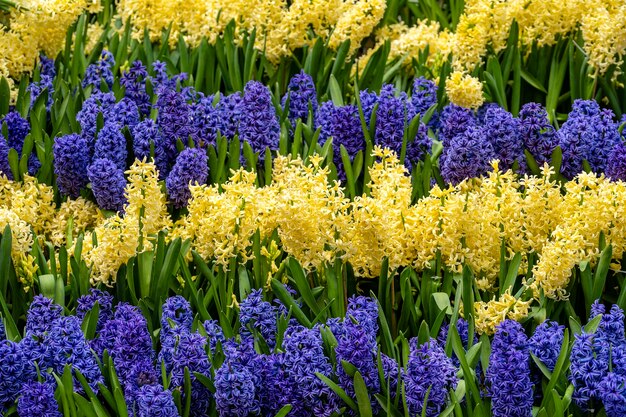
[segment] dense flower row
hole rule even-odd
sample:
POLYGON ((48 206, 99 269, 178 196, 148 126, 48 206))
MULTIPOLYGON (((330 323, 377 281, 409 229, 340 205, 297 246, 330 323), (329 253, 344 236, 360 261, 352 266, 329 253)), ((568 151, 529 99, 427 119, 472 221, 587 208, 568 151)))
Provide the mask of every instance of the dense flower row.
MULTIPOLYGON (((376 395, 393 400, 400 395, 409 415, 437 416, 451 403, 450 390, 456 389, 459 378, 485 378, 483 397, 490 399, 493 417, 530 416, 534 402, 542 388, 541 373, 531 359, 531 352, 550 373, 554 371, 564 348, 568 354, 570 346, 563 346, 564 327, 550 321, 541 322, 529 339, 520 323, 508 319, 498 326, 491 345, 488 365, 476 368, 477 375, 460 373, 458 356, 446 356, 445 349, 452 343, 448 324, 443 325, 437 338, 418 343, 417 338, 409 341, 407 355, 402 363, 378 351, 378 306, 376 300, 363 297, 350 297, 345 319, 333 318, 309 328, 288 317, 288 311, 282 303, 264 301, 261 290, 253 291, 239 305, 238 332, 226 335, 216 320, 197 323, 188 302, 181 296, 170 297, 163 304, 156 352, 145 318, 139 309, 123 302, 113 307, 113 296, 97 289, 79 299, 75 315, 64 316, 62 308, 43 296, 37 296, 29 308, 24 336, 19 342, 6 340, 4 328, 0 326, 0 410, 8 408, 17 400, 17 411, 23 417, 40 415, 61 416, 53 393, 59 383, 67 384, 67 378, 57 379, 68 366, 74 378, 73 386, 63 386, 81 395, 110 390, 104 376, 115 370, 130 416, 179 416, 187 394, 191 396, 191 416, 204 416, 213 408, 222 416, 274 415, 286 405, 292 406, 289 416, 330 415, 349 409, 348 399, 363 401, 356 392, 359 373, 375 415, 382 408, 376 395), (97 324, 95 334, 87 336, 81 330, 81 322, 95 320, 97 324)), ((584 411, 596 400, 602 402, 609 417, 621 416, 626 409, 626 398, 622 388, 626 382, 624 312, 614 304, 608 313, 597 301, 592 307, 590 320, 597 318, 597 330, 584 330, 574 336, 567 375, 573 387, 573 400, 584 411)), ((455 329, 464 347, 471 345, 467 322, 460 318, 455 329)))
MULTIPOLYGON (((511 171, 501 171, 494 162, 494 170, 485 177, 462 182, 444 189, 434 186, 429 195, 412 204, 411 177, 392 151, 375 148, 376 161, 370 170, 370 194, 350 200, 338 184, 329 181, 327 168, 321 166, 322 157, 312 156, 308 162, 281 156, 275 157, 271 183, 263 187, 256 186, 256 173, 242 169, 234 172, 229 181, 219 185, 193 185, 187 190, 190 198, 186 214, 175 222, 168 213, 165 194, 159 185, 155 164, 137 161, 127 173, 129 180, 124 189, 126 204, 123 211, 104 220, 93 204, 81 198, 66 201, 59 210, 55 209, 52 189, 29 178, 23 184, 5 180, 2 226, 10 225, 14 235, 14 259, 18 265, 33 263, 28 256, 33 240, 29 227, 40 237, 63 246, 66 236, 87 232, 82 247, 82 258, 92 269, 91 282, 110 284, 115 281, 119 268, 139 253, 151 249, 159 231, 166 232, 169 239, 180 237, 190 242, 191 248, 226 270, 233 261, 244 262, 253 258, 252 243, 257 230, 267 251, 274 244, 276 254, 266 258, 280 263, 284 254, 296 258, 306 270, 322 270, 336 259, 351 263, 355 276, 374 277, 379 276, 382 261, 387 257, 391 269, 410 267, 419 271, 430 268, 438 255, 448 270, 459 273, 466 264, 475 272, 478 289, 491 291, 497 288, 503 246, 506 260, 518 253, 522 256, 522 270, 534 257, 532 280, 527 283, 538 298, 540 292, 554 299, 564 298, 573 268, 585 260, 594 265, 600 256, 599 241, 612 245, 612 259, 620 261, 626 243, 626 183, 591 174, 582 174, 563 185, 554 179, 554 173, 546 164, 542 176, 517 176, 511 171), (71 217, 73 230, 67 230, 71 217)), ((523 317, 525 303, 513 298, 500 298, 497 311, 477 306, 477 315, 488 320, 517 305, 523 317)), ((33 266, 23 279, 26 287, 31 286, 33 266)), ((484 325, 484 331, 490 331, 496 323, 484 325)))
MULTIPOLYGON (((282 108, 275 108, 270 89, 255 81, 249 82, 241 94, 206 96, 190 87, 176 88, 186 74, 168 77, 163 63, 155 62, 151 76, 141 62, 135 62, 120 80, 126 95, 117 102, 113 94, 100 91, 100 87, 113 85, 113 56, 105 51, 98 63, 88 66, 82 86, 93 89, 77 115, 81 131, 54 139, 54 170, 60 193, 76 199, 89 184, 99 206, 105 210, 121 211, 124 205, 125 172, 131 160, 154 157, 161 179, 166 180, 169 201, 176 207, 184 207, 189 197, 188 182, 206 183, 209 177, 205 148, 216 145, 217 137, 238 138, 263 158, 266 149, 277 152, 281 138, 281 113, 289 122, 282 135, 292 135, 299 120, 320 129, 319 145, 332 138, 334 147, 334 162, 340 180, 345 183, 346 177, 340 147, 344 146, 351 161, 364 150, 371 130, 373 143, 404 155, 405 166, 410 169, 432 151, 433 137, 443 145, 443 152, 438 162, 444 182, 453 184, 484 174, 491 168, 491 161, 498 158, 501 167, 523 173, 528 171, 524 150, 528 151, 539 167, 548 160, 558 145, 562 151, 561 174, 570 179, 587 168, 615 179, 626 179, 625 146, 613 113, 588 100, 576 100, 568 119, 558 130, 549 123, 545 109, 534 103, 524 104, 518 118, 495 104, 487 104, 475 111, 449 104, 431 117, 427 126, 420 122, 414 137, 406 137, 412 121, 437 105, 435 84, 423 78, 416 78, 410 97, 386 83, 379 93, 366 90, 360 92, 358 104, 337 105, 330 101, 318 103, 316 88, 310 76, 302 72, 290 80, 288 92, 282 99, 282 108), (179 151, 178 142, 194 144, 195 150, 179 151), (152 98, 146 90, 146 81, 155 87, 156 95, 152 98)), ((0 171, 11 178, 13 174, 8 161, 11 148, 20 155, 30 124, 16 112, 11 112, 0 121, 7 126, 7 141, 0 141, 0 171)), ((55 71, 53 63, 45 60, 40 81, 29 86, 33 104, 43 88, 51 89, 55 71)), ((29 160, 29 173, 34 176, 41 165, 33 153, 29 160)))

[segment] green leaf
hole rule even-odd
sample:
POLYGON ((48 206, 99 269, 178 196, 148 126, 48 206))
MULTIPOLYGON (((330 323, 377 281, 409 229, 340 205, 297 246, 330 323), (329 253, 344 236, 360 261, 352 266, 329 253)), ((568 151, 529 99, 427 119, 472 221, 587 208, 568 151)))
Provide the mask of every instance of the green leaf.
POLYGON ((599 314, 589 321, 583 328, 585 333, 590 334, 594 333, 596 332, 601 320, 603 314, 599 314))
POLYGON ((612 257, 612 245, 609 244, 602 250, 598 264, 596 268, 593 285, 593 294, 592 298, 595 300, 600 298, 604 290, 605 285, 612 257))
POLYGON ((560 146, 557 146, 553 151, 551 157, 551 166, 554 167, 555 175, 557 175, 561 172, 562 160, 562 151, 560 146))
POLYGON ((294 317, 302 324, 306 327, 311 327, 311 323, 287 290, 281 282, 275 279, 272 279, 271 284, 272 289, 280 301, 284 304, 287 309, 291 310, 294 317))
POLYGON ((344 106, 343 100, 343 96, 340 88, 335 76, 331 74, 329 82, 329 90, 331 98, 335 106, 344 106))
POLYGON ((14 180, 18 180, 21 179, 19 165, 19 156, 17 152, 14 148, 10 148, 8 155, 8 158, 9 164, 14 180))
MULTIPOLYGON (((551 392, 556 385, 561 373, 567 370, 566 361, 568 361, 569 353, 569 330, 565 328, 564 336, 559 355, 550 379, 546 388, 543 392, 551 392)), ((543 400, 542 405, 546 406, 546 401, 548 396, 544 396, 543 400)))
POLYGON ((311 291, 310 285, 306 278, 304 271, 298 261, 294 258, 290 257, 287 262, 290 273, 302 298, 302 299, 315 315, 319 314, 321 310, 311 291))
POLYGON ((545 94, 549 93, 548 92, 537 78, 536 78, 525 69, 522 66, 520 73, 521 77, 529 84, 536 89, 545 94))
POLYGON ((90 340, 94 339, 96 332, 99 317, 100 307, 99 303, 97 301, 91 310, 87 312, 87 313, 83 319, 82 326, 81 325, 86 340, 90 340))
POLYGON ((366 385, 363 378, 361 374, 357 371, 354 376, 354 385, 355 393, 357 401, 358 409, 360 417, 372 417, 372 413, 371 404, 366 385))
POLYGON ((10 87, 8 82, 5 77, 1 77, 0 80, 0 118, 8 113, 10 105, 10 98, 11 96, 10 91, 10 87))
POLYGON ((273 417, 284 417, 288 415, 292 408, 292 405, 288 404, 284 406, 275 414, 275 416, 273 417))
POLYGON ((330 388, 354 411, 358 411, 357 405, 352 398, 349 397, 346 392, 326 376, 316 371, 315 375, 321 380, 330 388))
POLYGON ((521 253, 517 252, 514 256, 512 260, 510 261, 509 266, 505 280, 503 285, 500 291, 501 294, 505 291, 510 288, 512 290, 518 274, 522 258, 521 253))

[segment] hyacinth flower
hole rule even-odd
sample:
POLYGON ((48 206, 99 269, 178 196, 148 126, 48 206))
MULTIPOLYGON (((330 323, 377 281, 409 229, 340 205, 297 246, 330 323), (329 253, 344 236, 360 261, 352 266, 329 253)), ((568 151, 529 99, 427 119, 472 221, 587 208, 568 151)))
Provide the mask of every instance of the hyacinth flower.
POLYGON ((205 184, 208 178, 208 158, 205 150, 197 148, 183 150, 177 157, 174 165, 167 177, 166 184, 169 199, 176 208, 181 208, 186 206, 188 201, 191 197, 190 185, 205 184))
MULTIPOLYGON (((436 84, 432 81, 420 76, 415 79, 412 87, 410 100, 408 106, 408 121, 412 120, 418 114, 423 117, 428 110, 433 106, 437 104, 437 92, 438 88, 436 84)), ((439 122, 439 116, 438 112, 434 112, 431 118, 428 122, 428 126, 436 130, 439 122)))
POLYGON ((27 89, 30 93, 30 107, 32 108, 43 91, 47 89, 47 97, 46 108, 48 112, 53 104, 53 99, 54 89, 53 82, 56 75, 56 69, 53 60, 42 54, 40 56, 40 66, 39 81, 33 81, 28 85, 27 89))
POLYGON ((371 298, 363 296, 358 296, 354 295, 348 299, 348 304, 346 312, 346 317, 352 320, 356 320, 359 325, 363 326, 366 331, 371 337, 375 337, 378 332, 378 305, 377 301, 371 298))
POLYGON ((498 106, 492 106, 486 110, 484 117, 483 126, 487 139, 493 147, 495 154, 495 158, 499 160, 499 168, 503 170, 513 169, 517 165, 517 172, 522 173, 525 171, 525 156, 519 139, 520 133, 519 120, 513 117, 511 113, 498 106))
POLYGON ((421 416, 434 417, 439 415, 445 406, 449 390, 455 388, 457 383, 456 370, 451 359, 447 357, 442 347, 433 339, 418 346, 417 339, 413 338, 410 342, 411 349, 408 362, 404 371, 403 378, 405 388, 408 411, 410 416, 421 416), (423 409, 426 402, 425 414, 423 409), (428 393, 428 400, 426 401, 426 394, 428 393))
MULTIPOLYGON (((376 354, 376 345, 375 334, 368 333, 367 323, 360 324, 348 316, 343 321, 342 334, 338 337, 336 336, 338 344, 335 350, 337 363, 340 364, 345 361, 353 365, 363 378, 370 397, 372 409, 375 413, 380 408, 373 395, 380 392, 380 381, 378 373, 376 354)), ((355 398, 355 390, 353 378, 346 372, 343 366, 339 365, 336 371, 340 387, 350 396, 355 398)))
POLYGON ((608 109, 602 109, 597 117, 593 118, 597 121, 596 127, 598 130, 598 137, 596 141, 592 142, 590 147, 586 152, 588 156, 588 161, 593 171, 599 173, 606 171, 607 162, 615 147, 622 143, 619 128, 619 123, 616 122, 614 113, 608 109))
POLYGON ((207 320, 203 323, 203 327, 207 335, 207 339, 211 353, 215 354, 218 344, 222 345, 226 340, 222 329, 217 320, 207 320))
POLYGON ((369 129, 372 120, 372 116, 374 108, 378 101, 378 95, 374 92, 366 89, 359 92, 359 100, 361 105, 361 109, 363 113, 364 119, 369 129))
MULTIPOLYGON (((62 317, 55 321, 53 326, 46 340, 45 363, 58 375, 63 374, 65 365, 70 365, 73 370, 78 370, 84 376, 90 387, 94 392, 98 392, 98 384, 104 382, 104 380, 94 355, 92 353, 81 329, 81 321, 75 316, 62 317)), ((77 392, 82 392, 82 387, 75 377, 74 385, 77 392)))
POLYGON ((131 131, 139 122, 140 114, 137 106, 134 101, 133 101, 125 97, 114 105, 112 110, 111 119, 118 125, 120 130, 126 127, 131 131))
POLYGON ((286 92, 281 101, 282 106, 284 111, 288 111, 288 117, 292 127, 294 130, 299 118, 305 124, 309 117, 309 112, 312 112, 313 122, 315 126, 315 116, 318 107, 317 94, 315 86, 312 77, 302 70, 291 78, 286 92), (289 108, 284 108, 288 98, 289 100, 289 108))
POLYGON ((159 179, 165 180, 169 171, 169 160, 166 152, 165 141, 160 129, 154 120, 150 119, 145 119, 137 124, 132 130, 133 142, 133 151, 136 159, 143 160, 150 160, 152 157, 159 173, 159 179), (151 153, 154 148, 154 154, 151 153))
POLYGON ((238 131, 240 141, 249 143, 253 151, 259 153, 261 161, 263 159, 267 147, 271 151, 277 150, 279 146, 280 134, 280 127, 278 118, 272 100, 271 93, 268 87, 257 81, 249 81, 245 86, 242 100, 240 105, 241 112, 238 131))
POLYGON ((219 131, 221 135, 227 138, 232 139, 237 133, 243 112, 242 102, 243 98, 240 92, 236 92, 232 94, 221 96, 219 101, 215 107, 218 111, 219 131))
POLYGON ((0 174, 1 174, 12 180, 13 176, 10 166, 8 157, 10 150, 6 139, 0 132, 0 174))
POLYGON ((273 350, 275 343, 277 327, 277 317, 278 313, 275 307, 270 303, 262 300, 262 290, 253 290, 240 304, 240 318, 242 335, 246 336, 250 335, 250 329, 257 329, 271 350, 273 350))
POLYGON ((92 288, 90 289, 90 293, 82 296, 77 299, 76 315, 80 320, 84 319, 87 313, 93 310, 96 304, 98 305, 99 311, 96 330, 97 333, 102 329, 107 321, 113 318, 113 296, 106 292, 101 290, 92 288))
POLYGON ((183 333, 191 331, 191 327, 193 320, 193 316, 189 303, 181 296, 169 297, 162 306, 161 327, 160 339, 161 347, 158 358, 158 363, 164 363, 166 370, 170 371, 172 366, 172 357, 174 353, 178 336, 183 333))
POLYGON ((476 118, 471 110, 451 104, 443 108, 440 116, 438 130, 438 138, 444 144, 444 149, 449 146, 450 141, 454 138, 466 132, 470 127, 474 127, 478 125, 476 118))
POLYGON ((607 162, 615 147, 621 143, 621 138, 618 130, 619 124, 614 121, 614 114, 608 109, 601 110, 597 102, 590 100, 576 100, 566 121, 558 132, 559 144, 563 150, 563 163, 562 170, 563 174, 570 178, 582 171, 582 160, 587 160, 591 169, 596 172, 601 172, 605 170, 607 162))
POLYGON ((604 404, 607 416, 620 416, 626 409, 626 392, 625 388, 626 376, 626 341, 624 337, 624 313, 617 305, 613 305, 607 314, 604 305, 595 300, 591 308, 590 319, 602 314, 598 328, 595 334, 582 333, 576 334, 570 357, 570 377, 575 389, 572 397, 578 406, 583 410, 592 409, 599 400, 604 404))
POLYGON ((529 344, 530 352, 538 358, 551 371, 553 371, 559 355, 564 336, 564 332, 565 326, 557 324, 557 322, 546 320, 537 327, 529 340, 529 344))
POLYGON ((115 60, 113 55, 110 51, 103 50, 101 56, 97 62, 88 66, 81 84, 84 89, 91 85, 96 90, 100 90, 102 81, 108 86, 109 90, 113 87, 114 77, 112 70, 115 65, 115 60))
POLYGON ((149 77, 156 91, 163 89, 176 90, 178 83, 182 82, 188 78, 188 75, 185 73, 180 73, 169 77, 167 73, 167 67, 166 63, 158 60, 153 62, 152 67, 154 75, 149 77))
POLYGON ((455 185, 467 178, 472 178, 481 176, 491 170, 491 161, 495 159, 495 153, 491 144, 487 139, 484 128, 480 127, 471 126, 463 132, 451 138, 444 146, 442 155, 440 161, 441 174, 445 182, 455 185))
POLYGON ((7 340, 0 342, 0 413, 4 412, 16 399, 20 393, 23 384, 36 379, 36 373, 34 368, 28 363, 28 359, 24 353, 22 347, 18 344, 7 340))
POLYGON ((111 120, 105 122, 104 127, 97 133, 97 139, 95 143, 93 159, 107 159, 114 163, 119 169, 124 170, 126 169, 127 150, 126 139, 122 133, 118 124, 111 120))
POLYGON ((291 383, 291 401, 295 415, 306 415, 305 410, 311 410, 315 416, 329 416, 333 413, 338 411, 340 404, 339 398, 315 373, 319 373, 330 378, 332 374, 332 365, 324 353, 322 338, 318 328, 309 329, 298 325, 290 325, 285 334, 283 342, 284 356, 283 365, 286 373, 291 383))
POLYGON ((374 142, 383 147, 391 149, 399 155, 402 149, 404 132, 407 122, 407 98, 406 93, 402 92, 396 97, 396 91, 394 86, 390 84, 385 84, 382 88, 378 100, 378 106, 376 114, 376 126, 374 142))
MULTIPOLYGON (((163 138, 163 147, 164 153, 167 157, 168 165, 173 162, 177 154, 176 144, 179 139, 185 144, 187 143, 189 136, 192 132, 192 109, 181 92, 176 91, 175 87, 167 86, 160 86, 157 91, 158 100, 155 107, 158 111, 157 122, 163 138)), ((169 171, 163 173, 163 175, 168 175, 169 171)))
POLYGON ((115 96, 111 93, 104 93, 97 91, 85 100, 81 109, 77 114, 76 117, 81 127, 81 136, 87 141, 90 156, 93 155, 97 132, 97 127, 98 116, 102 114, 103 121, 107 121, 110 117, 113 108, 116 102, 115 96))
POLYGON ((140 389, 137 397, 138 413, 138 417, 178 417, 179 415, 171 391, 163 389, 162 386, 154 384, 144 386, 140 389))
POLYGON ((130 68, 127 71, 123 72, 120 78, 120 83, 125 89, 125 97, 133 101, 137 107, 141 115, 145 116, 150 113, 151 106, 150 97, 146 91, 146 82, 148 75, 146 68, 141 61, 137 60, 132 63, 130 68))
POLYGON ((87 168, 87 175, 91 184, 91 187, 97 202, 100 207, 105 210, 122 211, 126 202, 126 198, 124 192, 126 185, 126 180, 124 176, 124 171, 114 162, 106 158, 98 158, 87 168))
MULTIPOLYGON (((113 360, 117 374, 123 384, 129 380, 129 376, 137 363, 144 362, 153 363, 155 355, 152 346, 152 342, 145 319, 138 308, 127 304, 119 304, 116 309, 113 320, 107 323, 112 331, 108 338, 103 340, 108 346, 102 346, 108 350, 113 360)), ((104 334, 108 333, 105 324, 104 334)))
POLYGON ((626 181, 626 145, 620 141, 613 149, 609 155, 606 164, 605 174, 613 181, 626 181))
POLYGON ((491 397, 492 411, 493 417, 528 417, 532 416, 533 395, 530 374, 530 354, 527 338, 521 325, 515 321, 506 319, 498 326, 492 343, 489 364, 486 373, 489 394, 491 397))
POLYGON ((34 298, 26 314, 26 322, 25 331, 26 335, 32 336, 41 339, 45 338, 52 328, 55 322, 62 317, 62 307, 42 295, 37 295, 34 298))
MULTIPOLYGON (((6 123, 7 133, 8 147, 15 149, 19 156, 22 156, 23 147, 26 138, 30 132, 30 123, 25 119, 16 111, 10 111, 5 117, 0 120, 0 127, 6 123)), ((30 153, 28 161, 28 173, 33 176, 39 169, 41 165, 37 157, 34 153, 30 153)))
POLYGON ((200 382, 195 375, 197 373, 209 378, 211 377, 211 364, 206 353, 206 339, 198 333, 181 332, 177 342, 176 348, 172 356, 171 378, 171 386, 182 390, 185 383, 185 369, 189 369, 191 384, 191 401, 194 406, 191 412, 191 416, 204 416, 212 398, 212 394, 206 386, 200 382))
POLYGON ((605 378, 600 383, 598 389, 598 396, 602 401, 607 417, 620 417, 626 415, 626 377, 610 371, 605 378))
POLYGON ((600 398, 600 384, 609 371, 610 349, 609 343, 604 339, 584 332, 575 336, 570 356, 570 379, 575 389, 572 397, 577 405, 582 409, 587 409, 590 401, 600 398))
POLYGON ((552 153, 558 144, 558 139, 556 136, 556 131, 549 121, 546 109, 541 105, 537 103, 527 103, 522 106, 518 116, 520 123, 519 128, 522 141, 525 149, 532 155, 539 167, 543 166, 543 164, 550 161, 552 153))
POLYGON ((601 320, 596 333, 597 335, 608 342, 613 347, 618 346, 626 342, 624 332, 624 313, 618 305, 612 305, 610 310, 607 314, 605 306, 597 300, 592 305, 590 316, 590 320, 594 318, 598 315, 602 315, 601 320))
POLYGON ((197 147, 205 147, 208 145, 215 145, 220 128, 220 112, 213 104, 213 96, 203 97, 193 105, 193 124, 191 137, 197 147))
POLYGON ((320 134, 320 144, 322 145, 332 136, 333 146, 335 148, 333 161, 337 168, 338 178, 345 183, 346 177, 340 151, 340 146, 344 146, 350 159, 353 160, 357 153, 365 148, 365 140, 363 133, 359 116, 358 108, 353 105, 349 105, 337 107, 330 101, 324 103, 320 106, 316 117, 316 121, 321 129, 320 134))
POLYGON ((61 417, 62 415, 54 396, 55 387, 54 384, 47 382, 29 382, 22 386, 21 394, 18 399, 17 406, 17 410, 20 417, 38 417, 42 416, 49 417, 61 417))
MULTIPOLYGON (((469 347, 469 325, 467 321, 462 318, 458 318, 456 325, 456 329, 462 343, 467 350, 469 347)), ((446 347, 449 330, 449 323, 443 323, 439 333, 437 337, 437 341, 443 349, 446 347)), ((460 365, 460 361, 454 352, 452 352, 452 356, 451 358, 454 366, 457 367, 460 365)), ((475 334, 472 342, 475 344, 479 341, 475 334)), ((481 365, 477 364, 477 369, 481 365)))
POLYGON ((77 134, 70 134, 55 139, 53 147, 54 163, 54 170, 58 188, 61 194, 76 198, 80 195, 80 191, 88 184, 89 180, 87 170, 90 160, 89 149, 86 140, 77 134))
POLYGON ((215 394, 215 402, 218 413, 224 417, 243 417, 260 411, 261 405, 257 393, 261 388, 261 382, 260 361, 253 348, 251 339, 242 339, 241 344, 237 344, 232 340, 227 341, 224 346, 225 360, 215 374, 214 385, 216 389, 215 394))

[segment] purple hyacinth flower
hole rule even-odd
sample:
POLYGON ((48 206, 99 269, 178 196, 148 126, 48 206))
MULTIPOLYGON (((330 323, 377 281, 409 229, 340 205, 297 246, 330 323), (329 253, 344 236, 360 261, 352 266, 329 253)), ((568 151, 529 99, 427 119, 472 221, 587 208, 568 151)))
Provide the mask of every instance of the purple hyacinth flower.
POLYGON ((541 105, 537 103, 527 103, 522 106, 518 116, 520 123, 519 127, 520 131, 521 139, 525 149, 532 155, 539 167, 542 167, 544 163, 550 162, 552 153, 558 144, 558 140, 554 127, 550 124, 546 109, 541 105))
POLYGON ((241 104, 241 114, 239 124, 239 138, 242 142, 248 142, 254 152, 258 152, 262 160, 267 147, 271 151, 278 150, 280 135, 280 126, 269 88, 257 81, 249 81, 245 87, 243 97, 241 104))
POLYGON ((471 126, 461 133, 453 137, 445 143, 442 155, 440 159, 441 174, 445 182, 455 185, 466 179, 480 176, 491 170, 491 162, 495 157, 495 153, 491 144, 486 137, 484 129, 479 127, 471 126))
POLYGON ((530 374, 530 354, 527 338, 521 325, 513 320, 506 320, 497 326, 496 332, 492 343, 489 366, 486 372, 489 393, 491 397, 492 413, 494 417, 530 417, 532 413, 533 398, 530 374))
POLYGON ((208 175, 208 158, 205 150, 196 148, 184 150, 179 154, 173 167, 166 180, 166 185, 169 199, 175 207, 180 208, 185 207, 188 201, 191 197, 190 185, 201 184, 207 183, 208 175))
POLYGON ((97 202, 100 207, 105 210, 122 211, 126 202, 126 198, 124 193, 126 185, 126 180, 124 176, 124 171, 117 166, 113 161, 105 158, 94 159, 94 162, 89 166, 87 171, 88 177, 91 183, 91 187, 97 202))
POLYGON ((57 185, 61 194, 76 198, 80 195, 80 191, 88 184, 89 180, 87 173, 87 168, 90 159, 87 141, 82 137, 77 134, 72 134, 56 138, 53 146, 54 164, 54 171, 57 177, 57 185))

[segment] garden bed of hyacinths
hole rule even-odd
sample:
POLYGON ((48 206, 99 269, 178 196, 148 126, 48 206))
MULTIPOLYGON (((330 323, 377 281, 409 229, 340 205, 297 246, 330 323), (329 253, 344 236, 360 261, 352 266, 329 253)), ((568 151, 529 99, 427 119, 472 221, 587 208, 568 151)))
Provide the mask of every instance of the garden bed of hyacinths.
POLYGON ((621 1, 549 0, 355 0, 232 1, 95 0, 0 1, 0 415, 30 417, 348 416, 473 417, 626 416, 626 149, 623 132, 626 108, 626 7, 621 1))

